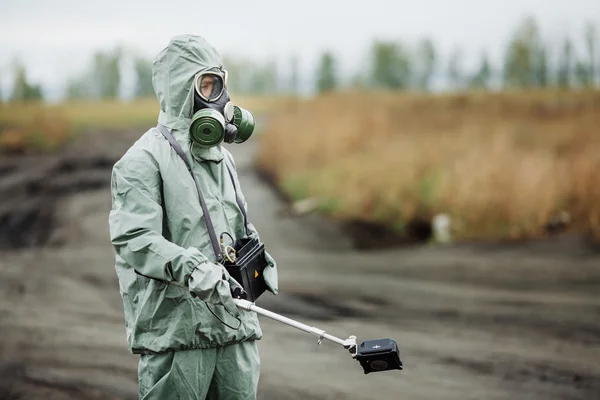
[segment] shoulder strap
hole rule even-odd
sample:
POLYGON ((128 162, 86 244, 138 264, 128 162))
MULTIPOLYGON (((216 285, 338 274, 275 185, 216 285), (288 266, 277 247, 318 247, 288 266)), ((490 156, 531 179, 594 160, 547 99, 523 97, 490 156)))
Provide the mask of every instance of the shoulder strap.
MULTIPOLYGON (((200 204, 202 208, 206 223, 211 242, 217 261, 221 261, 223 257, 209 212, 197 178, 193 172, 192 168, 181 147, 172 135, 170 131, 162 124, 158 124, 157 127, 162 134, 169 142, 172 147, 184 162, 194 181, 199 198, 200 204)), ((237 198, 237 191, 236 196, 237 198)))
POLYGON ((244 221, 244 225, 246 234, 248 237, 250 234, 248 227, 248 220, 246 211, 242 200, 236 187, 235 180, 230 166, 229 166, 226 161, 226 166, 232 182, 236 196, 236 201, 242 213, 244 221))

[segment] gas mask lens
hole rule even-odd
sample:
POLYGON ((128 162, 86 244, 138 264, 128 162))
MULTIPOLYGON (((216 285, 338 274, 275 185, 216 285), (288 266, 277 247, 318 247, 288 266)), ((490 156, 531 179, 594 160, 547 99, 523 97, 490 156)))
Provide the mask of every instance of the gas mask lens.
POLYGON ((208 102, 213 102, 219 99, 223 93, 225 86, 224 78, 220 75, 212 72, 207 72, 199 75, 196 79, 195 85, 195 89, 198 95, 203 99, 208 102))

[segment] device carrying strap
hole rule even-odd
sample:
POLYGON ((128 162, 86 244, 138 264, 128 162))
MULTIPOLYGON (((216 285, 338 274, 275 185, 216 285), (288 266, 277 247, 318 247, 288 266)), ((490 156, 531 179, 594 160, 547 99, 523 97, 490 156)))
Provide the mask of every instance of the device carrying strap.
MULTIPOLYGON (((172 147, 184 162, 194 181, 202 210, 204 214, 207 227, 214 253, 219 263, 223 258, 212 220, 208 211, 208 208, 199 183, 196 176, 193 172, 191 165, 181 147, 171 133, 168 128, 161 124, 157 124, 157 128, 169 142, 172 147)), ((232 173, 228 165, 226 164, 234 189, 236 196, 236 201, 243 215, 246 234, 249 234, 248 225, 247 214, 243 203, 236 188, 232 173)))
POLYGON ((222 260, 222 256, 220 248, 209 212, 197 178, 193 172, 192 168, 181 147, 166 127, 158 123, 157 127, 183 161, 184 161, 188 170, 192 176, 195 184, 205 219, 214 253, 218 261, 222 260))
POLYGON ((240 196, 235 184, 235 180, 232 172, 230 166, 226 164, 228 172, 232 182, 234 189, 236 197, 236 201, 240 209, 243 216, 246 235, 249 236, 250 232, 248 226, 248 220, 247 215, 244 204, 240 196))

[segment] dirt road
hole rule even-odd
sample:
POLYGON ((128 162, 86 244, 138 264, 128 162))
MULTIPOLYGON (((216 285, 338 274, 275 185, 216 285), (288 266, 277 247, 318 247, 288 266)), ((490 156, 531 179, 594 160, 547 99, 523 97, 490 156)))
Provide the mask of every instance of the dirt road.
MULTIPOLYGON (((261 364, 260 399, 599 399, 600 392, 600 254, 573 238, 560 238, 545 242, 514 245, 469 245, 438 247, 427 246, 365 252, 354 251, 342 229, 317 217, 280 218, 278 212, 284 204, 257 176, 250 164, 256 143, 230 147, 236 158, 242 185, 250 207, 250 216, 279 265, 281 295, 265 295, 258 304, 345 338, 352 333, 362 340, 389 336, 398 342, 405 370, 366 375, 344 349, 327 341, 318 346, 314 337, 261 317, 264 337, 260 342, 261 364)), ((27 163, 27 170, 37 167, 37 192, 21 195, 41 198, 34 208, 38 211, 51 206, 56 213, 41 226, 55 226, 50 235, 36 235, 26 218, 1 219, 0 239, 14 237, 15 229, 23 234, 20 242, 47 246, 0 251, 0 399, 135 399, 137 358, 127 351, 121 304, 108 234, 107 219, 110 203, 107 185, 111 163, 135 138, 135 134, 106 136, 95 134, 77 144, 59 161, 47 160, 27 163)), ((17 167, 0 169, 0 190, 7 187, 24 163, 17 163, 17 167)))

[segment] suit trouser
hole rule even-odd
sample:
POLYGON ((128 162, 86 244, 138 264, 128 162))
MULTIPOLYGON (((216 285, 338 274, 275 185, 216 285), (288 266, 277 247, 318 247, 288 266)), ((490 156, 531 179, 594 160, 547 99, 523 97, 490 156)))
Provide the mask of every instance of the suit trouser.
POLYGON ((207 399, 230 400, 255 400, 260 372, 260 360, 256 341, 248 341, 242 343, 216 348, 181 351, 162 354, 146 355, 141 355, 138 368, 139 388, 139 398, 145 400, 202 400, 207 399))

